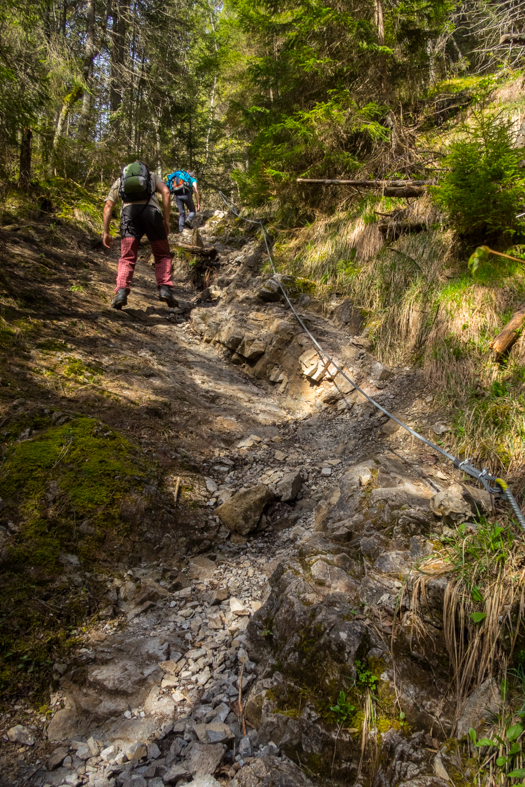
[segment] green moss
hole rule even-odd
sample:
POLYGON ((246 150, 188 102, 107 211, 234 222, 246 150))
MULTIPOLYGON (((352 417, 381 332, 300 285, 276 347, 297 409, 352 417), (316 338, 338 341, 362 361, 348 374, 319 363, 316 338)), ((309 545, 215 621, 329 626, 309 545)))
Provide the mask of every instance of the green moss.
POLYGON ((69 347, 65 341, 53 339, 48 339, 37 343, 36 347, 44 352, 57 352, 64 351, 69 347))
POLYGON ((288 290, 292 296, 296 296, 302 294, 311 294, 316 290, 317 284, 309 279, 298 277, 297 276, 292 284, 287 286, 288 290))
POLYGON ((486 77, 482 76, 464 76, 443 80, 435 85, 429 93, 429 97, 435 96, 439 94, 447 93, 451 95, 455 95, 464 91, 474 92, 486 83, 486 77))
POLYGON ((74 584, 64 572, 62 560, 78 561, 79 567, 100 572, 108 558, 126 553, 135 520, 123 514, 129 492, 141 492, 141 483, 154 475, 154 469, 138 450, 122 436, 95 419, 80 416, 61 426, 51 426, 50 419, 43 416, 33 419, 32 428, 41 430, 34 438, 13 442, 27 425, 27 415, 5 433, 11 445, 6 454, 0 481, 1 525, 13 522, 17 532, 2 554, 2 570, 0 577, 0 695, 25 694, 49 686, 50 664, 72 646, 71 628, 77 626, 96 610, 104 590, 98 582, 84 588, 81 573, 74 584), (89 521, 89 529, 78 527, 85 520, 89 521))
POLYGON ((63 368, 63 374, 79 383, 90 382, 101 375, 103 368, 100 364, 94 363, 86 363, 81 359, 73 357, 68 357, 63 368))

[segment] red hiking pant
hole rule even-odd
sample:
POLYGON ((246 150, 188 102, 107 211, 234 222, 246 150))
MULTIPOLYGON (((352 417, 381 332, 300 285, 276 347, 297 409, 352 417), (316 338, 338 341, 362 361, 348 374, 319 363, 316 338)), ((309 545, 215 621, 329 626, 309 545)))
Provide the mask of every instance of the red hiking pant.
POLYGON ((121 215, 121 255, 119 260, 115 292, 124 287, 129 295, 129 293, 137 259, 140 240, 145 233, 150 241, 155 261, 155 274, 158 288, 164 285, 172 286, 171 271, 171 259, 168 241, 161 212, 151 206, 131 205, 124 208, 121 215))

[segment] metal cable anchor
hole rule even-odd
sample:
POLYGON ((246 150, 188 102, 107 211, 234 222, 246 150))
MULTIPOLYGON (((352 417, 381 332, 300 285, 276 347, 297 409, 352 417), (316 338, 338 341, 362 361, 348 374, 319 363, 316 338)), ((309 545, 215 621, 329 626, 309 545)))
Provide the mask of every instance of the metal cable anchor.
POLYGON ((489 473, 488 468, 484 468, 480 471, 471 464, 469 459, 462 460, 454 459, 454 466, 482 483, 486 490, 492 495, 499 496, 505 499, 509 504, 521 527, 525 532, 525 518, 514 497, 510 489, 504 480, 489 473), (490 482, 494 482, 496 486, 491 486, 490 482))

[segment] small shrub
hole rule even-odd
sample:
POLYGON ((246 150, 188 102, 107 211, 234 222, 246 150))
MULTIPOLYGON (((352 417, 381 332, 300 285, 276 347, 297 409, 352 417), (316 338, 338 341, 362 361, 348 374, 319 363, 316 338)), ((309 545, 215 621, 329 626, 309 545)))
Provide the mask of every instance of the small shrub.
POLYGON ((341 690, 338 697, 336 705, 330 707, 330 709, 335 715, 339 723, 343 724, 348 722, 352 717, 356 709, 347 699, 345 692, 341 690))
POLYGON ((439 186, 433 188, 434 201, 447 213, 454 228, 463 236, 474 237, 487 235, 496 237, 506 233, 515 233, 521 223, 516 217, 523 199, 525 180, 524 172, 518 167, 524 153, 515 147, 515 133, 510 120, 481 110, 475 113, 472 124, 463 126, 463 137, 451 144, 449 153, 445 160, 445 173, 439 186))

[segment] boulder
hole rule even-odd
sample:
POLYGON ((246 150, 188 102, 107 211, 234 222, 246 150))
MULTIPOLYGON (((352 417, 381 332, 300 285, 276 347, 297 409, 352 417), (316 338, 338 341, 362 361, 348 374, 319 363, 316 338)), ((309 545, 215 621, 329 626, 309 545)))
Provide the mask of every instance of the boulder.
POLYGON ((462 490, 459 484, 455 484, 447 489, 434 495, 430 501, 430 508, 433 513, 447 522, 455 524, 466 520, 471 517, 471 509, 468 503, 463 499, 462 490))
POLYGON ((258 758, 253 762, 242 767, 238 772, 232 783, 232 787, 312 787, 312 783, 293 762, 286 760, 281 760, 271 755, 258 758))
POLYGON ((51 754, 47 761, 47 765, 48 771, 52 771, 59 767, 62 763, 65 758, 68 754, 68 749, 65 747, 59 747, 51 754))
POLYGON ((492 715, 497 713, 501 707, 502 701, 499 687, 495 679, 487 679, 474 691, 466 701, 462 714, 458 722, 457 729, 457 737, 461 739, 467 735, 471 727, 478 729, 492 715))
POLYGON ((371 371, 371 375, 374 380, 382 382, 388 380, 392 376, 392 372, 384 366, 378 360, 372 364, 371 371))
POLYGON ((230 600, 230 608, 232 613, 237 616, 243 616, 250 615, 250 610, 245 607, 245 606, 239 599, 232 597, 230 600))
POLYGON ((351 335, 357 335, 361 332, 362 326, 362 318, 360 312, 355 308, 349 299, 345 299, 335 307, 332 313, 332 319, 337 326, 344 327, 349 331, 351 335))
POLYGON ((298 358, 301 365, 301 369, 304 376, 311 381, 319 383, 323 378, 327 370, 326 367, 326 361, 321 358, 318 352, 314 349, 308 349, 298 358))
POLYGON ((237 353, 247 360, 254 361, 261 357, 265 352, 267 347, 266 343, 255 337, 245 336, 241 344, 237 349, 237 353))
POLYGON ((58 742, 70 739, 73 735, 77 733, 79 720, 76 707, 66 707, 57 711, 49 724, 47 731, 48 740, 52 742, 58 742))
POLYGON ((469 485, 462 488, 464 498, 471 508, 473 515, 487 514, 492 511, 494 499, 490 493, 483 488, 482 488, 469 485))
POLYGON ((217 336, 217 340, 231 350, 234 351, 239 347, 243 339, 244 331, 235 324, 230 323, 222 328, 217 336))
POLYGON ((255 529, 265 508, 274 499, 274 495, 265 485, 261 484, 237 493, 227 502, 218 507, 215 512, 225 527, 241 535, 246 535, 255 529))
POLYGON ((283 502, 290 502, 294 500, 301 490, 302 484, 302 477, 300 472, 292 471, 285 474, 281 480, 277 484, 277 493, 283 502))
POLYGON ((278 282, 274 279, 270 277, 257 292, 257 297, 264 302, 278 302, 282 296, 282 292, 278 282))
POLYGON ((357 591, 357 584, 343 569, 330 565, 325 561, 321 559, 315 562, 311 568, 312 577, 319 583, 328 587, 335 592, 351 593, 357 591))
MULTIPOLYGON (((397 432, 401 427, 396 421, 390 418, 387 422, 383 424, 381 428, 381 432, 386 435, 389 436, 397 432)), ((402 421, 400 414, 394 413, 395 417, 402 421)))

